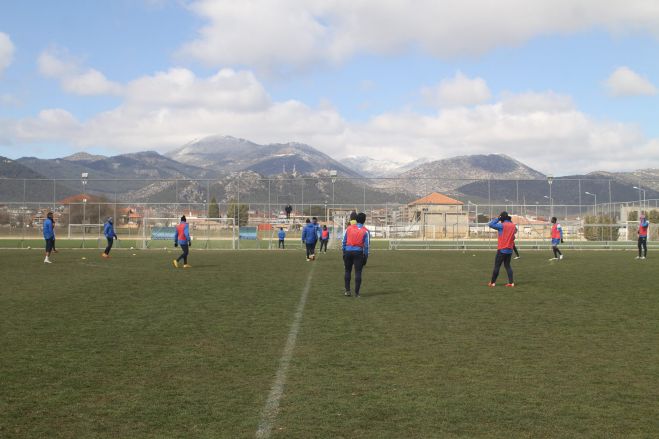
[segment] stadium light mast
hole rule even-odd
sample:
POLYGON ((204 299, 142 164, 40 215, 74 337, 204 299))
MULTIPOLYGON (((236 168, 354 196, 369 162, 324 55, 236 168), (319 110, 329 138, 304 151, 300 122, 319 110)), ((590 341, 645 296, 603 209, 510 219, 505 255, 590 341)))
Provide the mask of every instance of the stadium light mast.
POLYGON ((550 202, 550 217, 553 217, 553 206, 552 189, 552 185, 554 177, 552 175, 548 175, 547 177, 547 181, 549 186, 549 197, 545 197, 545 198, 549 198, 550 202))
MULTIPOLYGON (((331 170, 330 169, 329 174, 332 184, 332 204, 330 210, 335 209, 335 184, 337 180, 338 174, 339 173, 335 170, 331 170)), ((330 217, 329 219, 330 213, 326 210, 326 217, 327 215, 326 221, 330 221, 330 217)), ((336 225, 336 223, 335 225, 333 218, 332 221, 332 225, 334 231, 336 225)), ((334 236, 334 232, 332 232, 332 236, 334 236)))
POLYGON ((82 172, 84 173, 81 173, 82 193, 85 194, 86 190, 86 186, 88 181, 88 176, 90 175, 86 172, 82 172))
POLYGON ((336 170, 330 170, 329 173, 331 179, 332 185, 332 208, 334 207, 335 199, 334 184, 336 183, 338 174, 336 170))
POLYGON ((86 223, 86 208, 87 198, 85 194, 86 194, 86 187, 88 180, 88 176, 90 175, 86 172, 82 172, 84 173, 81 173, 81 178, 83 197, 83 222, 82 220, 83 226, 83 241, 84 243, 85 228, 84 224, 86 223))
POLYGON ((544 196, 544 198, 548 199, 550 204, 550 218, 553 217, 553 198, 550 196, 544 196))
POLYGON ((639 191, 639 219, 640 217, 641 209, 644 208, 646 197, 646 190, 641 188, 642 187, 633 186, 633 188, 639 191), (641 191, 642 193, 642 199, 641 196, 641 191))
POLYGON ((586 190, 585 194, 590 195, 594 197, 594 206, 593 211, 594 209, 594 215, 597 216, 597 198, 596 194, 591 193, 587 191, 586 190))

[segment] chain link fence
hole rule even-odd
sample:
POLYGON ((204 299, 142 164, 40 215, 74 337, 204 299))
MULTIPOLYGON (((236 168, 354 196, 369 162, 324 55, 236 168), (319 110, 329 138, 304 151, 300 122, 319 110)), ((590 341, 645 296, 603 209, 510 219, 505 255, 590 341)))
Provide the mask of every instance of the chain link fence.
MULTIPOLYGON (((277 249, 279 230, 285 231, 287 248, 301 247, 300 236, 305 220, 313 216, 330 229, 330 247, 337 247, 351 211, 365 211, 375 248, 474 249, 496 247, 496 233, 486 223, 505 209, 510 213, 518 227, 517 242, 519 248, 547 248, 551 217, 555 216, 562 225, 567 246, 578 248, 635 248, 639 213, 644 212, 652 224, 659 224, 659 181, 622 181, 610 179, 573 179, 519 180, 418 178, 410 179, 385 178, 377 179, 343 178, 330 174, 313 177, 287 176, 264 178, 246 171, 219 179, 187 179, 97 180, 86 176, 80 179, 0 179, 0 248, 23 248, 41 246, 43 220, 49 211, 54 212, 58 247, 103 248, 102 224, 112 216, 122 247, 157 248, 169 245, 156 231, 172 226, 182 214, 187 216, 198 248, 217 249, 277 249)), ((650 247, 658 240, 659 229, 650 226, 650 247)))

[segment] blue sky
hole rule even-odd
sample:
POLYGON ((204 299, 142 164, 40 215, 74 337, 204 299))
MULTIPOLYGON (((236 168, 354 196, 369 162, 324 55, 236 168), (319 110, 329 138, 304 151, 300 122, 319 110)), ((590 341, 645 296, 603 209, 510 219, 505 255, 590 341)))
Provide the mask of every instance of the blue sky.
POLYGON ((659 89, 659 6, 614 0, 592 1, 504 0, 495 9, 489 1, 442 2, 419 0, 412 10, 405 1, 294 0, 237 2, 226 0, 80 0, 58 2, 4 1, 0 18, 0 155, 16 158, 23 156, 56 157, 82 151, 112 155, 149 149, 166 152, 200 137, 217 134, 241 137, 262 143, 295 141, 308 143, 338 158, 353 155, 403 162, 422 157, 438 159, 462 154, 504 153, 551 174, 659 167, 659 89))

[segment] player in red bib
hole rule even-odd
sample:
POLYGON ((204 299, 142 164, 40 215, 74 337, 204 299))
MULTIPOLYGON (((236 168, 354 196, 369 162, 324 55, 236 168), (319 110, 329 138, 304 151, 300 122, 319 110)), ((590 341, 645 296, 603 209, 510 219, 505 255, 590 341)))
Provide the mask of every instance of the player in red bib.
POLYGON ((509 283, 504 286, 514 287, 513 271, 511 265, 511 261, 513 250, 516 230, 516 226, 512 223, 511 218, 506 211, 503 211, 498 218, 494 218, 489 222, 488 226, 498 231, 498 239, 497 252, 491 280, 487 285, 494 288, 500 270, 500 266, 503 264, 507 272, 509 283))
POLYGON ((352 268, 355 267, 355 297, 360 297, 360 291, 362 276, 362 270, 367 262, 369 251, 370 237, 368 229, 364 225, 367 216, 364 212, 356 215, 356 223, 347 227, 342 244, 345 273, 344 277, 345 285, 345 296, 351 296, 351 292, 350 285, 352 268))
POLYGON ((552 249, 554 257, 549 259, 550 261, 555 260, 563 260, 563 255, 558 248, 559 244, 563 243, 563 235, 562 226, 557 221, 557 217, 552 217, 551 220, 552 225, 551 232, 551 237, 552 249))
POLYGON ((178 268, 180 262, 183 262, 183 268, 191 268, 191 265, 188 264, 188 260, 189 248, 191 245, 191 238, 189 232, 189 227, 185 216, 182 216, 179 224, 176 226, 174 236, 174 247, 180 246, 183 253, 177 259, 172 261, 175 268, 178 268))
POLYGON ((649 223, 646 218, 644 214, 640 214, 639 218, 638 239, 638 257, 635 259, 645 259, 647 256, 647 242, 649 223))
POLYGON ((326 225, 323 225, 321 232, 320 239, 320 248, 319 252, 323 252, 323 248, 325 253, 327 253, 327 247, 330 235, 330 233, 326 225))

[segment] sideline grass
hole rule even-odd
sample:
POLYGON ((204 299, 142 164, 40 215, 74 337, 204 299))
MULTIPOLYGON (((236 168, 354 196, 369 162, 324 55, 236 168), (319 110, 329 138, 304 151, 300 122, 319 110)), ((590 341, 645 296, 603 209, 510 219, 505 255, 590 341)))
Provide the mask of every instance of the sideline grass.
MULTIPOLYGON (((631 252, 570 252, 561 263, 549 263, 547 252, 526 252, 514 265, 518 288, 487 288, 493 253, 423 252, 373 253, 365 270, 363 299, 342 297, 341 260, 337 252, 319 256, 273 433, 272 438, 578 437, 652 437, 659 429, 659 303, 657 263, 652 259, 635 261, 631 252)), ((45 266, 38 251, 0 251, 0 350, 0 437, 7 438, 238 438, 254 436, 311 263, 304 262, 303 252, 193 252, 190 270, 174 270, 170 261, 176 253, 116 251, 112 260, 101 260, 98 252, 79 250, 56 254, 52 266, 45 266)))

